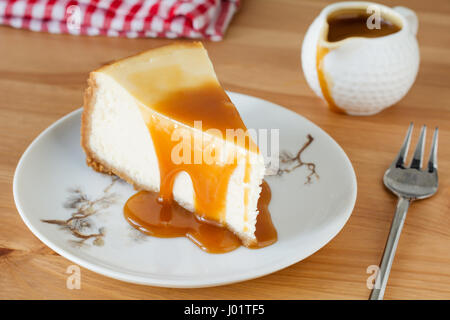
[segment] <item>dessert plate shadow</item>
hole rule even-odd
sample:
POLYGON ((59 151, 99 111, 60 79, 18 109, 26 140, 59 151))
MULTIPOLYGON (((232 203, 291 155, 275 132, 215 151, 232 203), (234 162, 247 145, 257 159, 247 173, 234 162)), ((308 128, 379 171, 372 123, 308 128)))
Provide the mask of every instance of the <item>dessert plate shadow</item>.
POLYGON ((112 278, 134 283, 156 286, 190 288, 223 285, 260 277, 282 269, 300 261, 323 247, 341 230, 350 216, 355 203, 357 187, 355 174, 349 159, 339 145, 319 127, 303 117, 278 105, 253 97, 235 93, 228 93, 249 129, 279 129, 280 169, 277 174, 265 177, 272 190, 272 198, 269 208, 280 239, 270 247, 254 250, 243 247, 226 254, 207 254, 186 238, 163 239, 146 236, 131 227, 123 218, 123 205, 135 191, 131 186, 119 179, 95 172, 85 164, 85 155, 80 146, 80 127, 81 109, 76 110, 56 122, 39 135, 27 149, 20 160, 15 173, 13 189, 16 206, 22 218, 28 227, 39 239, 56 252, 80 266, 112 278), (297 158, 298 151, 309 142, 308 134, 314 139, 297 158))

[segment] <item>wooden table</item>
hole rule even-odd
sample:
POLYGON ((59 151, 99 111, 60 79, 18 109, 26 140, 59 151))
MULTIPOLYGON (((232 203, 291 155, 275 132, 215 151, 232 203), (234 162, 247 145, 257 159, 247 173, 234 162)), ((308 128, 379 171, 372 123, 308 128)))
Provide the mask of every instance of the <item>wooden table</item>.
MULTIPOLYGON (((107 62, 171 42, 158 39, 125 39, 44 34, 0 27, 0 298, 53 299, 57 298, 116 299, 124 298, 173 299, 367 299, 369 295, 367 266, 379 264, 397 199, 382 186, 382 175, 399 148, 409 122, 440 127, 439 163, 440 185, 438 194, 431 199, 413 204, 408 214, 385 295, 385 299, 450 299, 450 31, 450 4, 449 0, 429 1, 382 1, 389 5, 407 5, 418 13, 420 24, 418 36, 421 54, 421 64, 418 78, 408 95, 397 105, 377 115, 368 117, 354 117, 335 114, 329 111, 307 86, 300 67, 300 48, 305 31, 314 18, 329 1, 269 0, 244 0, 241 10, 235 17, 223 42, 205 42, 220 79, 226 89, 260 97, 282 105, 310 119, 330 134, 346 151, 355 168, 359 187, 356 206, 350 219, 338 236, 322 249, 307 259, 278 272, 258 279, 221 287, 198 289, 174 289, 150 287, 125 283, 82 269, 82 285, 80 290, 66 290, 66 268, 72 263, 49 249, 31 233, 22 221, 15 207, 12 192, 14 170, 23 151, 39 133, 60 117, 81 106, 88 72, 107 62)), ((419 133, 415 130, 413 144, 419 133)))

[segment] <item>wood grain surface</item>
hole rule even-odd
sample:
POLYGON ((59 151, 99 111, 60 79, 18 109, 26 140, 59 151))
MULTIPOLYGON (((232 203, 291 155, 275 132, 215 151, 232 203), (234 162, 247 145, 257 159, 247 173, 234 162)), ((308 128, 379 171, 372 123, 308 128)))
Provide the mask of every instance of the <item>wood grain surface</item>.
MULTIPOLYGON (((312 20, 329 1, 271 0, 244 0, 240 11, 234 18, 224 41, 205 43, 220 80, 226 89, 256 96, 284 106, 310 119, 330 134, 344 149, 354 165, 358 182, 358 197, 353 214, 344 228, 330 243, 309 258, 283 270, 261 278, 227 286, 198 289, 168 289, 129 284, 102 276, 81 268, 81 290, 66 289, 66 270, 72 263, 49 249, 31 233, 22 221, 14 204, 12 186, 14 171, 20 157, 26 148, 39 133, 62 116, 80 107, 88 72, 110 61, 171 42, 159 39, 126 39, 45 34, 0 27, 0 299, 7 299, 309 299, 367 299, 370 291, 367 287, 367 266, 379 264, 397 199, 385 189, 382 183, 382 175, 399 148, 409 122, 440 127, 439 163, 440 183, 438 194, 433 198, 413 204, 408 213, 385 295, 385 299, 450 299, 450 2, 446 0, 381 1, 389 6, 404 5, 416 10, 420 23, 418 35, 421 55, 420 71, 412 89, 401 102, 377 115, 368 117, 351 117, 330 112, 308 87, 301 70, 300 49, 303 36, 312 20)), ((414 144, 418 135, 417 129, 413 137, 414 144)))

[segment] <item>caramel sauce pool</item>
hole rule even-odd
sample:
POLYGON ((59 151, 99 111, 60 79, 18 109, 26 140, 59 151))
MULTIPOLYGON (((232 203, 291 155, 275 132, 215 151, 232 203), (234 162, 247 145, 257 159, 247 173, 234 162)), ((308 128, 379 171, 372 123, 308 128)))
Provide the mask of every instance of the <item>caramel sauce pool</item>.
MULTIPOLYGON (((210 253, 224 253, 237 249, 241 244, 240 239, 233 233, 224 227, 212 221, 207 221, 183 208, 173 201, 169 202, 160 201, 158 194, 153 192, 144 191, 140 191, 129 199, 124 206, 124 215, 126 219, 131 225, 145 234, 161 238, 186 237, 192 241, 203 250, 210 253)), ((259 213, 257 217, 256 232, 257 243, 251 247, 256 249, 268 246, 277 241, 277 232, 273 225, 268 207, 271 197, 271 193, 269 185, 264 181, 262 185, 261 195, 258 202, 258 207, 259 213)))
MULTIPOLYGON (((376 38, 390 35, 401 30, 401 27, 381 17, 380 22, 380 28, 369 29, 367 26, 367 22, 370 17, 371 16, 364 11, 358 10, 347 10, 345 11, 332 13, 327 19, 328 29, 325 39, 331 43, 343 40, 347 38, 354 37, 376 38)), ((316 67, 319 82, 323 96, 331 110, 338 113, 346 113, 343 109, 339 108, 332 97, 330 90, 330 83, 328 83, 324 70, 323 61, 324 57, 330 52, 331 49, 321 46, 320 41, 317 47, 316 62, 316 67)))

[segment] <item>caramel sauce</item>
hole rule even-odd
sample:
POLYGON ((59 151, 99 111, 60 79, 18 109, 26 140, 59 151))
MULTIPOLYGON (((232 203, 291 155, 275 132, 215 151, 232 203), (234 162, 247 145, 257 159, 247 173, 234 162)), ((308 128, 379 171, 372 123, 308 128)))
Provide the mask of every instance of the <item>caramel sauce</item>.
MULTIPOLYGON (((201 87, 172 93, 170 97, 155 104, 150 112, 147 107, 140 108, 143 114, 153 141, 159 164, 160 174, 160 196, 162 201, 171 202, 173 197, 172 192, 174 183, 178 174, 183 171, 190 175, 195 193, 195 212, 201 217, 221 223, 225 223, 225 206, 229 180, 239 161, 246 155, 235 152, 224 156, 227 161, 210 161, 220 158, 221 146, 214 146, 203 140, 201 132, 212 129, 221 131, 217 135, 226 136, 226 130, 230 129, 234 130, 241 129, 243 133, 247 130, 236 109, 220 86, 214 82, 201 87), (155 115, 154 111, 186 124, 195 128, 195 119, 202 119, 202 126, 197 133, 179 126, 167 118, 155 115), (178 147, 181 141, 172 137, 177 136, 183 136, 183 142, 188 141, 188 145, 183 145, 181 151, 178 147), (175 162, 173 152, 179 150, 182 158, 180 162, 175 162), (214 155, 215 159, 208 159, 208 150, 214 155)), ((237 139, 241 147, 249 150, 254 143, 248 136, 243 139, 237 139)), ((244 183, 248 183, 251 169, 248 156, 246 158, 244 183)), ((248 190, 244 192, 244 203, 248 203, 248 190)))
POLYGON ((330 50, 328 48, 322 47, 319 43, 317 49, 316 64, 316 68, 318 75, 318 79, 319 83, 323 96, 327 103, 330 110, 339 113, 345 113, 345 111, 337 106, 332 96, 330 91, 328 82, 325 76, 324 68, 323 63, 324 65, 324 57, 328 54, 330 50))
POLYGON ((271 198, 271 191, 269 186, 266 181, 263 181, 262 186, 261 184, 262 189, 258 203, 257 207, 259 212, 257 218, 256 229, 255 234, 257 241, 254 245, 250 246, 250 248, 262 248, 271 245, 277 241, 277 232, 273 224, 270 213, 268 208, 271 198))
MULTIPOLYGON (((328 30, 325 39, 330 43, 340 41, 352 37, 360 37, 373 38, 386 36, 397 32, 401 30, 401 28, 395 24, 381 17, 380 22, 380 28, 368 29, 367 22, 370 17, 371 16, 364 11, 358 10, 352 10, 350 11, 337 12, 330 15, 327 20, 328 30)), ((346 112, 337 105, 332 97, 329 84, 324 71, 323 59, 330 51, 330 49, 321 45, 320 40, 317 47, 316 62, 316 71, 317 69, 319 83, 323 96, 331 110, 338 113, 344 113, 346 112)))
MULTIPOLYGON (((136 228, 147 234, 160 237, 173 237, 186 236, 204 250, 213 253, 221 253, 233 250, 241 244, 240 240, 230 231, 225 228, 226 201, 230 178, 239 163, 245 161, 243 184, 249 184, 251 174, 250 152, 259 152, 257 146, 250 137, 238 112, 218 82, 209 82, 201 86, 173 92, 163 99, 153 104, 151 109, 141 104, 141 112, 151 135, 159 165, 160 177, 160 188, 159 195, 142 191, 130 198, 125 207, 125 218, 136 228), (191 179, 194 191, 194 214, 182 208, 173 200, 173 189, 176 177, 182 172, 186 172, 191 179), (221 155, 223 144, 214 145, 209 141, 203 141, 205 131, 230 141, 248 152, 235 151, 221 155), (222 160, 212 161, 205 158, 208 154, 222 160), (196 121, 201 119, 201 127, 196 131, 190 130, 197 127, 196 121), (187 144, 179 148, 180 140, 173 137, 183 137, 182 141, 187 144), (181 161, 174 161, 174 150, 179 157, 181 161), (235 135, 228 136, 226 131, 232 129, 235 135), (177 121, 190 127, 185 127, 172 121, 177 121)), ((267 207, 269 200, 261 199, 263 215, 259 218, 264 221, 262 242, 254 245, 259 248, 268 245, 276 241, 276 234, 267 207)), ((244 215, 244 223, 248 221, 249 188, 245 186, 243 195, 244 215)), ((267 185, 264 185, 266 198, 271 196, 267 185)), ((249 230, 245 223, 244 231, 249 230)))
POLYGON ((172 119, 193 127, 195 121, 201 120, 203 124, 202 126, 203 130, 214 129, 219 129, 224 137, 227 129, 239 129, 246 130, 246 127, 241 118, 237 110, 226 93, 217 82, 208 82, 200 86, 172 92, 166 97, 152 105, 152 109, 172 119))
POLYGON ((380 28, 368 29, 367 22, 371 15, 364 12, 356 11, 355 12, 339 13, 329 16, 327 20, 329 27, 327 37, 327 41, 332 42, 340 41, 350 37, 362 37, 373 38, 386 36, 398 32, 401 28, 394 23, 391 22, 380 16, 380 28))
MULTIPOLYGON (((127 221, 134 227, 144 233, 153 236, 163 238, 186 237, 192 241, 203 250, 210 253, 225 253, 233 250, 237 248, 241 245, 241 241, 234 233, 212 221, 208 221, 186 210, 174 202, 168 203, 160 200, 157 193, 145 191, 140 191, 129 199, 124 206, 124 214, 127 221)), ((268 207, 271 196, 270 188, 264 180, 262 187, 262 191, 258 203, 259 214, 257 218, 256 230, 255 235, 258 241, 249 248, 261 248, 273 244, 277 239, 277 233, 272 222, 268 207)))
MULTIPOLYGON (((245 132, 247 129, 240 116, 237 110, 220 84, 216 79, 202 80, 201 85, 195 80, 193 86, 183 86, 176 82, 190 82, 178 67, 172 66, 169 68, 161 68, 156 71, 161 73, 157 80, 148 77, 146 70, 131 74, 127 77, 128 81, 137 85, 131 85, 131 91, 136 98, 143 104, 144 108, 150 105, 152 110, 173 120, 178 121, 191 127, 195 127, 195 122, 202 121, 202 131, 211 130, 212 134, 219 135, 225 139, 227 130, 241 130, 245 132), (161 90, 158 86, 158 82, 163 87, 170 86, 170 83, 176 83, 177 90, 161 90), (151 92, 158 92, 158 99, 151 92)), ((257 145, 250 139, 237 139, 236 143, 241 147, 257 152, 257 145)))

